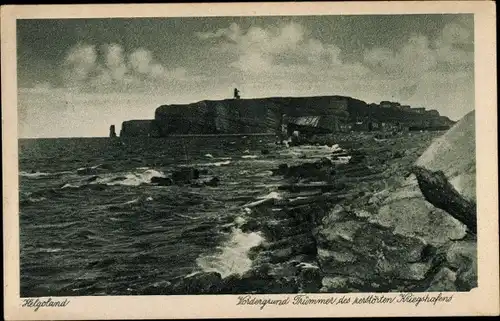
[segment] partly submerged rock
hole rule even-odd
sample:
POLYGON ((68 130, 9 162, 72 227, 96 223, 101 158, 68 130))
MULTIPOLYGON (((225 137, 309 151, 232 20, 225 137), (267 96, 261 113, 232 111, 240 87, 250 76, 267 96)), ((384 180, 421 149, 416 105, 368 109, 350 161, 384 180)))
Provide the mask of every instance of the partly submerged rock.
POLYGON ((194 187, 201 187, 206 186, 215 187, 219 185, 220 180, 218 177, 214 176, 215 177, 205 178, 200 178, 193 181, 192 180, 191 186, 194 187))
POLYGON ((213 177, 211 178, 207 181, 205 183, 206 186, 209 186, 214 187, 219 185, 220 179, 217 177, 213 177))
POLYGON ((194 168, 183 168, 176 170, 172 173, 171 177, 175 184, 180 184, 188 183, 192 180, 198 179, 200 177, 200 173, 198 169, 194 168))
POLYGON ((92 167, 85 167, 77 169, 77 174, 80 175, 96 175, 100 173, 101 172, 98 166, 94 166, 92 167))
POLYGON ((173 181, 171 178, 161 177, 156 177, 156 176, 151 178, 151 183, 158 184, 156 185, 163 186, 168 186, 173 185, 173 181))

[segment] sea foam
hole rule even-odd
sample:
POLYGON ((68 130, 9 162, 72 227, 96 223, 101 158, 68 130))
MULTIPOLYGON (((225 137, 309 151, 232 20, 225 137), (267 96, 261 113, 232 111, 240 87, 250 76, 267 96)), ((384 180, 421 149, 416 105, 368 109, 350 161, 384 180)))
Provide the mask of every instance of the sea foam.
POLYGON ((36 178, 49 176, 53 176, 71 173, 73 173, 69 171, 57 172, 38 172, 40 171, 34 172, 30 172, 20 171, 19 174, 19 176, 30 178, 36 178))
POLYGON ((225 161, 209 163, 206 163, 198 164, 198 166, 205 166, 207 167, 212 166, 219 167, 224 165, 228 165, 232 162, 229 160, 227 160, 225 161))
POLYGON ((198 266, 205 272, 219 272, 223 278, 233 274, 238 274, 240 275, 251 269, 252 261, 248 256, 249 250, 254 247, 259 245, 264 239, 259 232, 244 233, 241 229, 233 227, 229 240, 217 248, 220 252, 218 254, 202 256, 197 259, 198 266))
POLYGON ((148 169, 141 172, 129 172, 124 175, 117 176, 117 174, 107 175, 103 177, 96 180, 95 183, 100 184, 104 184, 112 186, 113 185, 136 186, 147 183, 150 183, 153 177, 167 177, 163 173, 153 169, 148 169), (122 177, 122 179, 116 179, 122 177))

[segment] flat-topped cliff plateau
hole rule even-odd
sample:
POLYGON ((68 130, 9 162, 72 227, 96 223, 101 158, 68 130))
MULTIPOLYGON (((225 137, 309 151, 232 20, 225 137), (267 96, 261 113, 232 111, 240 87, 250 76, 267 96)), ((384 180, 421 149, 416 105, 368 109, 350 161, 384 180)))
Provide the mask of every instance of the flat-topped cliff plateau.
POLYGON ((362 130, 407 129, 448 129, 454 122, 448 118, 440 115, 436 110, 426 110, 422 108, 413 108, 394 102, 383 101, 379 104, 368 104, 361 100, 344 96, 312 96, 310 97, 278 97, 243 99, 205 100, 189 104, 179 104, 161 105, 155 111, 155 119, 147 120, 131 120, 123 123, 121 136, 148 136, 163 137, 171 135, 194 134, 232 134, 275 133, 282 130, 282 125, 289 125, 296 126, 298 130, 316 133, 329 133, 339 131, 362 130))

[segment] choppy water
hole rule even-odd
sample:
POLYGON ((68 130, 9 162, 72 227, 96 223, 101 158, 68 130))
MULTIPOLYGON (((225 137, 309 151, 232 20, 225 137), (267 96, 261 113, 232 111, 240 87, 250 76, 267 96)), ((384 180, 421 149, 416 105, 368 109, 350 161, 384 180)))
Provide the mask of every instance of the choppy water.
POLYGON ((305 149, 287 149, 264 155, 260 151, 268 145, 272 149, 272 137, 250 137, 222 137, 112 140, 107 138, 45 139, 19 140, 20 174, 20 198, 21 296, 72 295, 109 295, 148 294, 145 288, 173 278, 201 271, 217 271, 224 276, 234 273, 242 273, 250 268, 251 262, 247 255, 249 249, 263 241, 259 233, 244 233, 238 228, 249 214, 243 206, 264 197, 275 197, 276 187, 283 178, 271 175, 271 170, 284 162, 302 162, 302 155, 313 151, 305 149), (152 177, 166 177, 174 168, 189 166, 208 169, 208 175, 220 177, 220 185, 216 187, 158 186, 150 183, 152 177))

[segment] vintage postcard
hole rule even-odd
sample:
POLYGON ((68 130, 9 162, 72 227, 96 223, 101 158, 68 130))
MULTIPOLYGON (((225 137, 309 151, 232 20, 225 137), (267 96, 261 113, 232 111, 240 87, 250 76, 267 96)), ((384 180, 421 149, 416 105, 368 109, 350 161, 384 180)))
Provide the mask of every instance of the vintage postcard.
POLYGON ((11 320, 140 319, 386 316, 434 316, 499 315, 499 272, 495 7, 491 1, 425 2, 278 3, 4 6, 1 12, 3 191, 5 318, 11 320))

